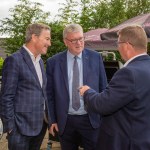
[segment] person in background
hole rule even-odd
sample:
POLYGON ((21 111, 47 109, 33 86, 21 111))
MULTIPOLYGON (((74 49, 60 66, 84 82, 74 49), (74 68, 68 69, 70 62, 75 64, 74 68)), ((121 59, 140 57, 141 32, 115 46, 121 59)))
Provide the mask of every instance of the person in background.
POLYGON ((55 131, 57 131, 59 135, 60 142, 62 150, 77 150, 80 144, 80 140, 82 141, 82 145, 85 150, 96 150, 96 144, 101 120, 99 115, 95 113, 91 112, 87 110, 84 104, 83 97, 80 97, 78 87, 84 84, 87 84, 98 92, 100 92, 104 90, 106 86, 107 82, 105 71, 103 63, 101 56, 98 52, 92 51, 93 50, 84 49, 84 40, 83 31, 82 27, 78 24, 70 24, 65 27, 63 32, 63 36, 64 42, 67 48, 67 50, 57 54, 47 60, 46 70, 47 76, 47 93, 49 108, 52 124, 50 128, 50 133, 55 136, 55 131))
POLYGON ((50 42, 51 37, 50 30, 49 26, 38 23, 29 25, 26 31, 25 44, 21 47, 19 51, 16 52, 10 56, 6 58, 3 66, 2 77, 2 83, 0 99, 0 114, 4 127, 4 132, 7 132, 8 136, 8 144, 9 150, 39 150, 47 128, 47 125, 44 120, 44 113, 47 107, 46 82, 47 84, 46 75, 44 69, 44 65, 41 58, 41 54, 46 54, 49 46, 51 46, 51 40, 50 42))
POLYGON ((84 98, 85 103, 90 110, 94 113, 103 115, 103 119, 100 130, 99 139, 97 145, 97 150, 150 150, 150 88, 150 58, 147 54, 147 37, 145 32, 141 26, 133 25, 134 26, 129 26, 122 29, 118 32, 118 49, 122 57, 126 62, 123 68, 116 72, 106 89, 102 93, 97 93, 92 87, 88 86, 80 86, 80 93, 84 98))

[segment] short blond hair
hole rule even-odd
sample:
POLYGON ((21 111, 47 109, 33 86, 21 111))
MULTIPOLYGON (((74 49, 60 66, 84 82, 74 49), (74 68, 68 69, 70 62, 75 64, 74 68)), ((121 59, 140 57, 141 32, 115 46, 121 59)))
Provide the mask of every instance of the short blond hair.
POLYGON ((141 50, 146 50, 147 52, 147 36, 144 30, 141 26, 137 25, 131 25, 133 26, 128 26, 124 28, 119 31, 118 30, 118 35, 120 35, 120 41, 127 42, 128 42, 133 45, 136 49, 141 50))

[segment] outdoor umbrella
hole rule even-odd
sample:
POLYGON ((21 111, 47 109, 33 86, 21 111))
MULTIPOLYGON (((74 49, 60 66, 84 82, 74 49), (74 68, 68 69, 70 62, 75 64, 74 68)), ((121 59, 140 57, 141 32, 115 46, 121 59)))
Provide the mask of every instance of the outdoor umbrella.
POLYGON ((118 36, 117 35, 117 31, 118 31, 123 28, 130 25, 141 25, 144 29, 146 33, 148 38, 150 38, 150 13, 145 14, 139 15, 124 22, 119 25, 116 25, 118 26, 112 28, 108 30, 104 33, 103 33, 100 35, 102 40, 116 40, 118 36))
POLYGON ((117 49, 116 42, 112 40, 102 41, 102 39, 100 37, 101 34, 106 32, 109 29, 105 28, 100 28, 92 30, 91 30, 87 32, 84 33, 85 41, 85 48, 86 48, 99 51, 107 51, 105 50, 110 51, 115 50, 117 49))
POLYGON ((105 28, 97 28, 99 29, 94 29, 84 33, 85 41, 97 41, 102 40, 100 38, 100 34, 101 34, 107 31, 109 29, 105 28))

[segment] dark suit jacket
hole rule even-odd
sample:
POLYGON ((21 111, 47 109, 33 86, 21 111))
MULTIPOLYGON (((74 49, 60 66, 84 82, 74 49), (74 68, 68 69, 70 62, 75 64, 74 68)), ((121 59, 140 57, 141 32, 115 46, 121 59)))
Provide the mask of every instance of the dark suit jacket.
POLYGON ((85 102, 88 106, 88 108, 104 116, 102 122, 100 133, 99 142, 98 140, 97 150, 150 150, 150 58, 147 54, 143 56, 140 56, 131 61, 127 66, 121 69, 114 75, 107 88, 101 93, 97 93, 91 89, 85 92, 84 97, 85 102))
POLYGON ((38 134, 41 131, 43 123, 44 106, 44 102, 47 101, 46 90, 46 75, 44 71, 44 67, 43 62, 41 59, 40 62, 43 79, 43 84, 42 88, 41 88, 37 74, 32 61, 29 55, 26 50, 22 47, 19 51, 6 58, 4 63, 2 77, 2 85, 0 101, 0 112, 4 126, 4 132, 7 132, 13 129, 17 128, 22 134, 30 136, 34 136, 38 134))
MULTIPOLYGON (((67 51, 58 54, 48 59, 47 64, 46 70, 47 74, 47 93, 49 105, 50 114, 51 114, 52 123, 58 123, 59 133, 60 134, 62 134, 64 130, 66 124, 69 106, 69 86, 68 82, 67 63, 67 51)), ((104 68, 102 60, 100 54, 94 51, 89 50, 85 49, 82 54, 83 60, 83 83, 90 86, 91 87, 97 91, 102 91, 106 86, 106 77, 104 68)), ((89 112, 89 117, 93 128, 98 128, 100 125, 100 117, 97 113, 89 112)))

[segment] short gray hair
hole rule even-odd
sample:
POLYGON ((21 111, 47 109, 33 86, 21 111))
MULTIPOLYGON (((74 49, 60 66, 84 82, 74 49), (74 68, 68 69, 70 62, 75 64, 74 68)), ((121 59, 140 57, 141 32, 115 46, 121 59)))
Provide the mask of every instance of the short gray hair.
POLYGON ((49 26, 41 23, 36 23, 32 24, 29 24, 26 30, 25 43, 31 42, 30 41, 32 37, 32 34, 34 34, 38 36, 41 34, 42 30, 49 30, 50 31, 51 30, 49 26))
POLYGON ((79 32, 83 33, 83 28, 78 24, 68 24, 63 31, 63 38, 66 38, 67 34, 70 33, 79 32))

